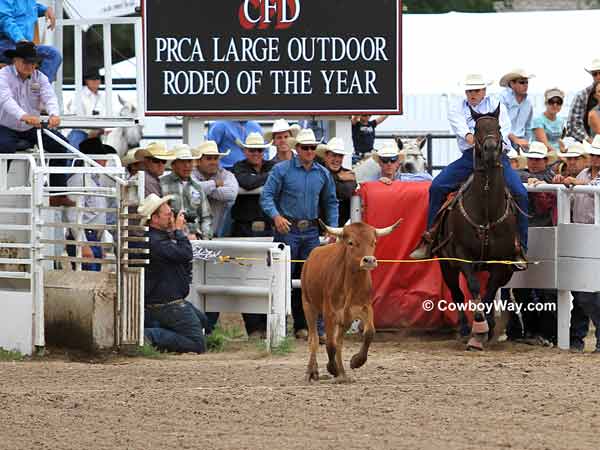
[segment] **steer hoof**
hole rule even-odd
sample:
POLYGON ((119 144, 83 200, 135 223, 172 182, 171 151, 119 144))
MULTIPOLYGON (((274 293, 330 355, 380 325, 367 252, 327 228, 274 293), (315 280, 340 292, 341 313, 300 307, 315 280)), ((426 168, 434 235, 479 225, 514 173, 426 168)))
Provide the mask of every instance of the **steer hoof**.
POLYGON ((329 361, 327 365, 327 369, 329 373, 335 377, 339 376, 338 375, 338 371, 336 363, 333 361, 329 361))
POLYGON ((359 367, 363 366, 367 359, 367 357, 363 356, 359 353, 357 353, 351 358, 350 365, 351 368, 354 369, 361 368, 359 367))
POLYGON ((483 350, 483 346, 482 342, 475 337, 471 337, 468 342, 467 345, 467 350, 474 350, 481 351, 483 350))

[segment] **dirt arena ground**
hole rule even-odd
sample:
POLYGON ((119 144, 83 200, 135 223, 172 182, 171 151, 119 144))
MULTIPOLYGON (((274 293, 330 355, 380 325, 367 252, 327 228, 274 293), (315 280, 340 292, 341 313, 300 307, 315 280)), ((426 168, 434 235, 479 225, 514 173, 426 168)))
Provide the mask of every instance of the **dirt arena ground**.
MULTIPOLYGON (((36 360, 0 363, 0 449, 156 449, 173 448, 206 449, 484 449, 598 449, 598 435, 600 392, 598 388, 600 355, 576 355, 552 349, 503 342, 485 353, 466 352, 452 337, 379 333, 364 367, 351 373, 354 383, 338 386, 325 381, 310 386, 303 382, 307 354, 305 342, 299 340, 293 351, 283 356, 269 356, 259 350, 255 342, 232 342, 225 352, 202 355, 169 355, 162 359, 128 358, 116 356, 92 360, 57 352, 36 360)), ((345 362, 358 347, 358 339, 352 338, 345 353, 345 362)), ((324 372, 326 355, 322 346, 319 358, 320 370, 324 372)))

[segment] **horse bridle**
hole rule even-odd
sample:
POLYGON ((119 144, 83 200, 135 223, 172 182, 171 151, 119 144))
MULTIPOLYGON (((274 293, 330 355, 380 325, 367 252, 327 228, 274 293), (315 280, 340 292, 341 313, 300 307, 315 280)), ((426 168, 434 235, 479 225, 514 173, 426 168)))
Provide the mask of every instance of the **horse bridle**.
MULTIPOLYGON (((497 134, 489 133, 484 135, 481 141, 474 133, 474 140, 476 144, 473 149, 473 169, 476 171, 485 171, 486 167, 480 168, 476 167, 476 150, 478 145, 480 149, 482 149, 486 141, 493 138, 498 140, 497 148, 501 148, 502 144, 502 134, 499 128, 497 134)), ((477 129, 477 124, 480 120, 491 117, 484 116, 477 119, 475 123, 475 129, 477 129)), ((502 165, 499 159, 493 167, 501 167, 502 165)))

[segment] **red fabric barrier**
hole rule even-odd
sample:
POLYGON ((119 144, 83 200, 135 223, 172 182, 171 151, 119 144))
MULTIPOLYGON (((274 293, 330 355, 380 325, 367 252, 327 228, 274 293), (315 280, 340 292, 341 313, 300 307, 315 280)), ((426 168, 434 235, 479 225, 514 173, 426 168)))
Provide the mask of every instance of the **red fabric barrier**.
MULTIPOLYGON (((402 327, 433 328, 455 326, 457 322, 457 313, 449 311, 442 312, 437 307, 432 311, 424 311, 423 302, 429 298, 437 305, 440 299, 451 301, 451 296, 442 278, 439 262, 429 263, 382 263, 372 272, 373 284, 373 303, 376 328, 398 328, 402 327)), ((363 208, 363 221, 375 227, 385 227, 391 225, 399 218, 405 219, 391 235, 379 239, 376 250, 376 258, 381 259, 409 259, 408 256, 418 243, 421 236, 426 227, 428 203, 429 182, 395 182, 388 186, 379 182, 361 184, 360 192, 363 208)), ((468 299, 465 281, 462 278, 463 291, 468 299)))

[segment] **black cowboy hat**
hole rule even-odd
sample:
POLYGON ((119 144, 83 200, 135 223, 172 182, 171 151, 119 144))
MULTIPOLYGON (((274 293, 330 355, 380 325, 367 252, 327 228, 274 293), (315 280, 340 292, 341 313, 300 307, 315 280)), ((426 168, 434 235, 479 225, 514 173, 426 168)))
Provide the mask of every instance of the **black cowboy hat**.
POLYGON ((91 68, 93 69, 89 69, 84 73, 83 77, 83 81, 90 80, 101 80, 102 78, 97 68, 91 68))
POLYGON ((39 54, 37 53, 37 49, 34 43, 30 41, 22 41, 17 43, 15 49, 9 49, 4 52, 5 56, 10 59, 18 57, 23 58, 26 62, 33 63, 38 63, 44 58, 39 54))
POLYGON ((109 145, 103 144, 99 138, 88 138, 80 143, 79 148, 80 151, 85 154, 99 155, 108 154, 118 154, 115 148, 109 145))

